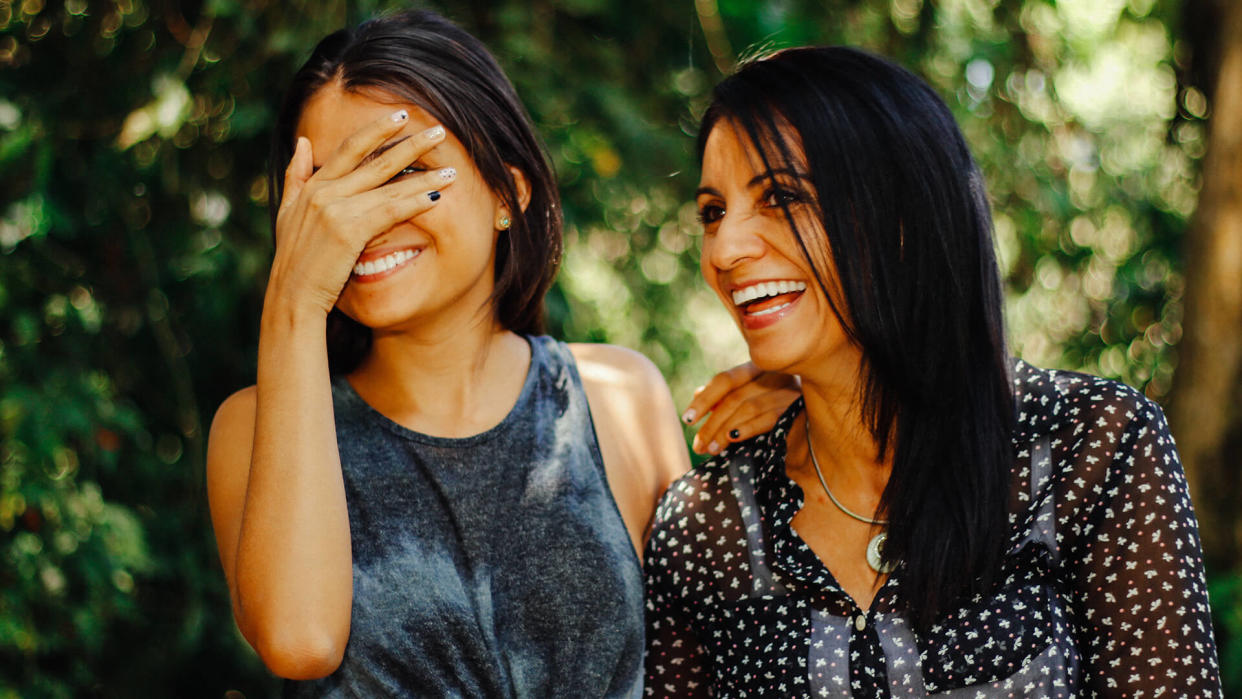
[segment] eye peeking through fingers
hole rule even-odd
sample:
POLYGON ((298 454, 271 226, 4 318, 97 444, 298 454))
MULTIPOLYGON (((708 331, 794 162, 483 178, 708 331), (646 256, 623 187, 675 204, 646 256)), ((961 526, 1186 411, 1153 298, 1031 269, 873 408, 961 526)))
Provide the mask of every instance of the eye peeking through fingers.
POLYGON ((389 180, 385 183, 391 183, 399 180, 405 177, 418 174, 426 171, 429 169, 419 162, 415 162, 407 166, 401 170, 389 180))

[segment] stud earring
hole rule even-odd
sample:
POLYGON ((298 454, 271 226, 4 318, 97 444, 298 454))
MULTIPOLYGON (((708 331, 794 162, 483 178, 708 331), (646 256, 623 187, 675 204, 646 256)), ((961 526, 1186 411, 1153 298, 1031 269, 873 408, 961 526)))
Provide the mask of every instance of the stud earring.
POLYGON ((506 230, 510 228, 511 224, 510 218, 506 215, 502 215, 499 221, 498 226, 500 230, 506 230))

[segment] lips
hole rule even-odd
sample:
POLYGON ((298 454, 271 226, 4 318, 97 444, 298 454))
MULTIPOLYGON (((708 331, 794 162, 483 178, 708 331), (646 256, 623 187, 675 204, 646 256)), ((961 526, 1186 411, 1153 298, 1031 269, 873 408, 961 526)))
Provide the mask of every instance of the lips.
POLYGON ((800 299, 807 288, 805 282, 794 280, 774 280, 750 284, 734 289, 731 294, 732 299, 741 312, 742 325, 748 329, 756 329, 769 326, 784 317, 800 299))

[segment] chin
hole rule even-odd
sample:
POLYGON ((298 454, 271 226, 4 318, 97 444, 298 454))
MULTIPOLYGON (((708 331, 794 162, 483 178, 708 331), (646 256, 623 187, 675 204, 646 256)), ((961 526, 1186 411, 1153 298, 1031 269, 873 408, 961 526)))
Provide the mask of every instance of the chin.
POLYGON ((397 325, 408 319, 411 314, 403 310, 388 308, 359 308, 352 305, 348 307, 338 306, 338 310, 356 322, 372 330, 380 329, 397 325))
POLYGON ((760 369, 767 372, 788 373, 794 373, 793 368, 803 358, 800 353, 789 351, 792 349, 787 345, 781 347, 773 346, 777 343, 761 343, 747 344, 751 361, 760 369))

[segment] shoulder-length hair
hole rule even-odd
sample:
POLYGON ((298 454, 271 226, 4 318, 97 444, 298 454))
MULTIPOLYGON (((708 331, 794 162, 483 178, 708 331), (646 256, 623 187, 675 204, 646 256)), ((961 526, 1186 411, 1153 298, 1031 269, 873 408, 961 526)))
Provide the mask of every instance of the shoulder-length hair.
MULTIPOLYGON (((543 331, 543 300, 559 265, 563 248, 562 217, 554 174, 526 111, 497 62, 480 41, 450 21, 428 10, 403 12, 366 21, 355 28, 339 30, 323 39, 293 78, 278 112, 268 170, 270 212, 273 228, 283 191, 283 174, 295 150, 297 125, 307 101, 322 87, 337 80, 345 90, 379 89, 424 109, 463 143, 486 183, 510 211, 511 225, 499 239, 495 264, 495 288, 491 299, 498 322, 508 330, 533 335, 543 331), (530 185, 530 201, 523 211, 509 165, 524 173, 530 185)), ((370 349, 371 331, 334 308, 328 318, 327 341, 331 372, 344 374, 355 369, 370 349)))
POLYGON ((799 146, 807 164, 826 240, 799 231, 787 207, 784 212, 838 319, 864 355, 858 400, 883 459, 891 454, 893 469, 879 505, 888 521, 884 559, 901 565, 901 596, 915 625, 925 628, 956 599, 989 586, 999 570, 1008 531, 1007 516, 1015 414, 1003 328, 1001 286, 993 248, 991 216, 982 179, 949 109, 927 84, 898 65, 859 50, 840 47, 812 47, 785 50, 746 64, 716 87, 697 139, 700 163, 709 133, 718 125, 734 129, 751 143, 767 168, 794 167, 799 146))

